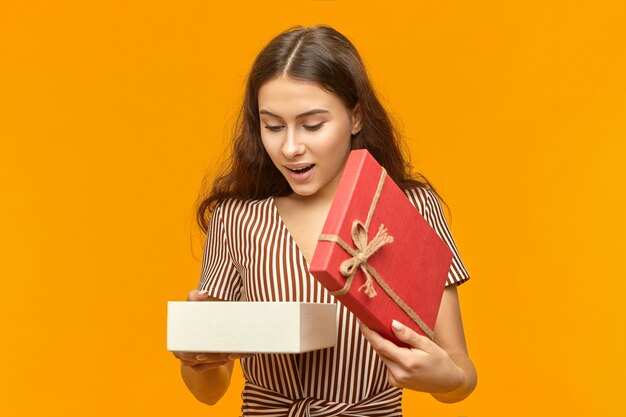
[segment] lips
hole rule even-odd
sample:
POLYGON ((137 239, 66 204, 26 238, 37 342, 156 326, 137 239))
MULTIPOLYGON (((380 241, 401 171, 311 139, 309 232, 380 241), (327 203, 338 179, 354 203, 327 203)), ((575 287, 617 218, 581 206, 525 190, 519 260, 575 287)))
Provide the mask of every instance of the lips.
POLYGON ((315 166, 315 164, 307 164, 301 163, 303 164, 293 164, 284 166, 289 170, 289 176, 294 180, 300 182, 307 181, 310 177, 315 166))
POLYGON ((291 171, 297 173, 302 173, 307 172, 311 169, 313 168, 314 164, 310 164, 310 165, 297 168, 287 168, 291 171))

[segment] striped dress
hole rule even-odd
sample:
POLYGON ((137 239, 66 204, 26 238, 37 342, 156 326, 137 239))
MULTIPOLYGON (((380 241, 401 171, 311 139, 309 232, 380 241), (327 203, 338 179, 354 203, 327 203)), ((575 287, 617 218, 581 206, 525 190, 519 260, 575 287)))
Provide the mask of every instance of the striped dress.
MULTIPOLYGON (((388 384, 386 367, 359 330, 358 320, 310 275, 307 262, 281 218, 272 197, 261 200, 246 200, 226 199, 217 204, 212 214, 204 247, 199 290, 206 290, 210 296, 227 301, 294 301, 338 304, 338 331, 336 347, 299 354, 256 354, 249 358, 241 358, 241 364, 245 380, 242 410, 243 416, 314 416, 319 417, 342 416, 401 416, 402 390, 388 384)), ((459 284, 470 278, 462 262, 439 202, 431 191, 421 187, 405 191, 409 199, 453 252, 453 258, 446 285, 459 284)))

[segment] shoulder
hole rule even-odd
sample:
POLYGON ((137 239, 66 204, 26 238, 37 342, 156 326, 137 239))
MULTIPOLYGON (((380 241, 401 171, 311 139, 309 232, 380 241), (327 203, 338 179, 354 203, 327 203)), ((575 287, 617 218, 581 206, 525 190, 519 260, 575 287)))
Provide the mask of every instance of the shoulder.
POLYGON ((236 225, 241 223, 242 219, 246 218, 247 219, 259 217, 259 218, 271 212, 272 208, 272 196, 264 199, 256 200, 229 198, 218 201, 213 211, 213 215, 218 217, 221 222, 226 225, 236 225))
POLYGON ((409 200, 418 210, 422 215, 426 215, 430 212, 439 208, 440 204, 434 192, 428 188, 420 186, 417 186, 409 188, 403 190, 407 196, 409 200))
POLYGON ((247 210, 262 206, 267 206, 271 205, 271 201, 272 197, 267 197, 269 198, 254 200, 250 199, 228 198, 220 200, 216 203, 215 210, 219 210, 222 212, 236 210, 247 210))

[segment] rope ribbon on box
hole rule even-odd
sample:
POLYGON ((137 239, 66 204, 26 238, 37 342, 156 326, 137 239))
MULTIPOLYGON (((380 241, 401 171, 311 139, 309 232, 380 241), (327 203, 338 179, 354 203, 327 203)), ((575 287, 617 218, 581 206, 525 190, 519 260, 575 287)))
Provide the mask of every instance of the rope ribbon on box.
POLYGON ((340 266, 340 273, 347 278, 345 285, 342 289, 330 292, 334 296, 341 296, 349 292, 358 267, 365 273, 366 281, 358 290, 365 289, 365 294, 371 298, 377 295, 372 282, 372 277, 389 296, 432 340, 434 333, 423 321, 386 283, 368 262, 368 258, 382 247, 394 241, 393 236, 389 235, 385 226, 381 224, 378 231, 372 240, 368 242, 368 230, 387 175, 387 171, 383 168, 376 191, 371 204, 365 224, 358 220, 353 220, 351 231, 353 241, 356 248, 352 247, 337 235, 321 234, 317 240, 330 241, 336 243, 352 257, 342 262, 340 266))

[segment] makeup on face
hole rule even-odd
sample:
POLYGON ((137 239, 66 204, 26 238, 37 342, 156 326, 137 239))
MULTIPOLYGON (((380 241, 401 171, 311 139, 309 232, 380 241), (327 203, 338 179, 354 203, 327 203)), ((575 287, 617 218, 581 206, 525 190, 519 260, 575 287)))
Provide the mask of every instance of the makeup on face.
POLYGON ((277 77, 265 83, 259 91, 259 111, 261 135, 264 147, 275 166, 284 176, 295 193, 301 196, 332 196, 346 160, 351 149, 352 119, 348 110, 338 97, 325 91, 315 83, 289 80, 282 77, 277 77))

